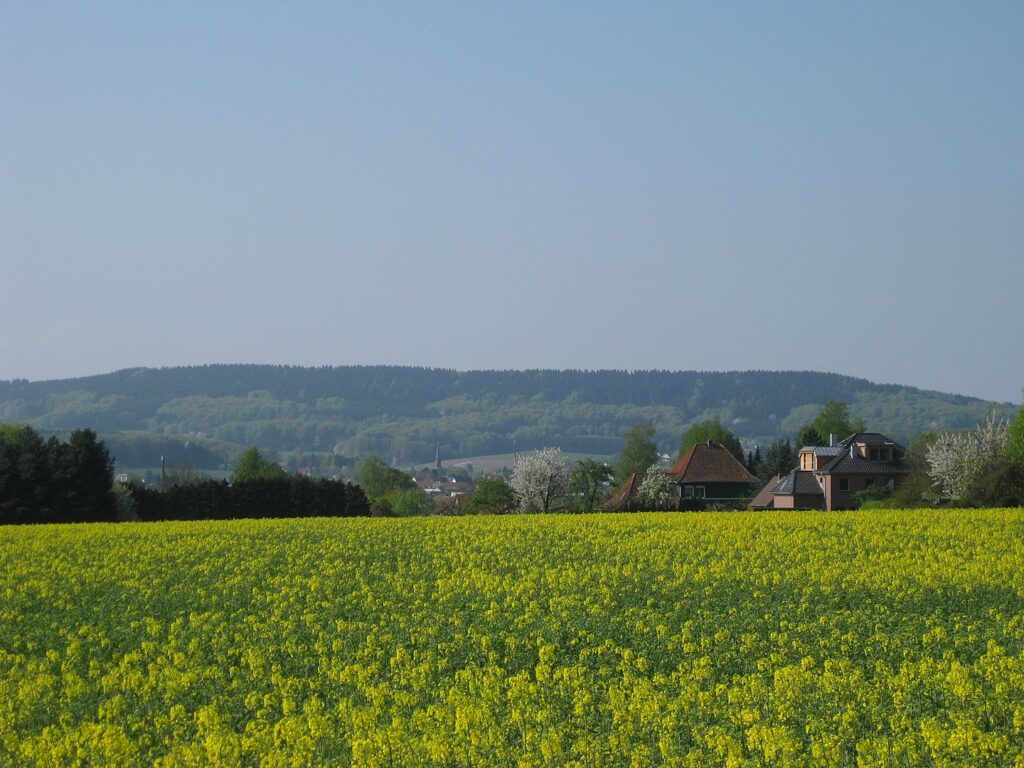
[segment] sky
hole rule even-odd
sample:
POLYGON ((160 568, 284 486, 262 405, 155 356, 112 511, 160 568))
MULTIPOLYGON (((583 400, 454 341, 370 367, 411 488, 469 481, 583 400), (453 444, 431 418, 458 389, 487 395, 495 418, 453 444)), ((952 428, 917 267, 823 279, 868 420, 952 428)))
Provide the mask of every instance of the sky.
POLYGON ((1024 372, 1024 2, 700 3, 20 2, 0 6, 0 378, 65 378, 132 367, 238 362, 314 365, 395 364, 467 369, 586 368, 697 370, 817 370, 1019 403, 1024 372))

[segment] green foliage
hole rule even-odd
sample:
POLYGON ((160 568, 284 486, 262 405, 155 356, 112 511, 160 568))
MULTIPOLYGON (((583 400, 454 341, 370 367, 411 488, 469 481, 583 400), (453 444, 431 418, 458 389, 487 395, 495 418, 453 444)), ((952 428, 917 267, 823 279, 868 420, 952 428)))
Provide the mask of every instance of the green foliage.
POLYGON ((465 511, 469 514, 506 514, 514 511, 517 504, 517 499, 514 491, 503 479, 493 476, 485 476, 476 483, 475 489, 466 504, 465 511))
POLYGON ((371 502, 384 496, 390 492, 416 488, 412 478, 400 470, 389 466, 376 456, 370 456, 360 462, 356 470, 356 480, 367 495, 371 502))
POLYGON ((395 515, 393 508, 389 499, 385 495, 374 498, 370 500, 370 514, 374 517, 394 517, 395 515))
POLYGON ((570 473, 569 486, 573 501, 572 506, 575 511, 582 512, 591 512, 596 510, 614 476, 612 468, 604 463, 590 458, 579 460, 572 469, 570 473))
POLYGON ((370 509, 366 496, 358 486, 336 481, 295 476, 260 478, 234 483, 204 479, 191 483, 173 485, 162 491, 140 486, 129 486, 136 515, 142 521, 173 520, 196 520, 254 518, 333 517, 369 515, 370 509))
POLYGON ((74 522, 116 520, 115 500, 112 492, 113 480, 113 463, 104 445, 91 430, 74 430, 66 443, 52 437, 45 441, 31 426, 0 426, 0 523, 74 522))
POLYGON ((776 475, 786 475, 798 465, 798 456, 789 439, 774 441, 766 450, 764 459, 760 467, 759 481, 763 484, 776 475))
POLYGON ((864 431, 865 427, 863 419, 851 419, 848 406, 845 402, 829 399, 811 425, 823 441, 828 441, 830 435, 835 435, 835 442, 840 441, 854 433, 864 431))
POLYGON ((813 425, 806 425, 799 431, 796 444, 798 449, 807 446, 819 446, 828 444, 828 435, 822 436, 813 425))
POLYGON ((681 458, 690 448, 699 443, 714 442, 723 445, 741 463, 745 461, 745 457, 739 439, 727 428, 722 425, 720 419, 716 417, 692 424, 683 434, 678 455, 681 458))
POLYGON ((627 481, 632 474, 644 472, 650 466, 659 461, 659 454, 654 438, 657 430, 652 422, 648 421, 631 427, 623 436, 623 442, 615 474, 616 483, 620 485, 627 481))
POLYGON ((1009 428, 1008 442, 1006 451, 1008 460, 1024 470, 1024 406, 1020 406, 1016 415, 1009 428))
POLYGON ((268 455, 282 456, 297 450, 317 455, 320 466, 331 466, 334 455, 356 457, 379 454, 404 465, 432 460, 438 440, 444 457, 508 454, 514 440, 521 451, 557 444, 565 451, 609 456, 620 450, 622 430, 648 420, 658 426, 658 444, 666 445, 693 423, 718 415, 740 437, 762 445, 794 432, 812 419, 829 396, 850 404, 850 415, 868 420, 873 427, 904 443, 920 430, 970 428, 984 418, 989 404, 976 399, 870 382, 832 374, 755 372, 719 373, 648 371, 457 371, 379 366, 310 368, 225 365, 160 369, 139 369, 68 381, 0 383, 0 420, 27 422, 39 429, 66 430, 84 425, 100 432, 122 467, 157 467, 159 455, 200 468, 218 468, 246 446, 257 446, 268 455), (172 442, 143 444, 136 436, 142 432, 172 442))
POLYGON ((904 509, 919 509, 934 506, 938 500, 935 489, 926 473, 914 471, 904 478, 894 491, 883 503, 887 508, 904 509))
POLYGON ((893 508, 888 502, 893 493, 883 486, 877 484, 868 487, 860 491, 855 492, 851 495, 855 501, 857 506, 861 509, 880 509, 893 508))
POLYGON ((252 447, 242 453, 234 466, 233 479, 237 482, 245 482, 253 480, 282 478, 286 476, 285 471, 275 462, 265 459, 258 448, 252 447))
POLYGON ((392 490, 385 494, 380 500, 386 503, 390 511, 390 516, 401 517, 410 517, 427 515, 433 511, 433 502, 425 493, 417 488, 412 488, 401 490, 392 490))
POLYGON ((162 457, 168 465, 176 464, 187 465, 202 469, 216 470, 232 464, 231 458, 239 452, 234 445, 193 437, 177 437, 141 432, 116 432, 99 434, 119 467, 132 468, 159 467, 162 457))
POLYGON ((922 508, 934 506, 939 500, 938 493, 929 474, 929 465, 927 459, 927 452, 938 436, 935 432, 921 432, 907 448, 903 461, 908 473, 885 502, 891 508, 922 508))
POLYGON ((1008 460, 1004 459, 988 467, 986 471, 975 478, 970 490, 969 497, 972 503, 985 507, 1018 507, 1024 505, 1024 467, 1008 460))

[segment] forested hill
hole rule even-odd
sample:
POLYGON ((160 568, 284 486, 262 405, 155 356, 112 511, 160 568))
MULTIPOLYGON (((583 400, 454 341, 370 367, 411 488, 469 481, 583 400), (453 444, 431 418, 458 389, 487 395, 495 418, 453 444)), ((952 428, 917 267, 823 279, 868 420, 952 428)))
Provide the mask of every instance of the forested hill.
POLYGON ((372 453, 404 463, 432 460, 438 440, 444 457, 485 455, 527 449, 556 444, 566 451, 608 454, 618 451, 623 429, 650 418, 656 425, 661 449, 673 452, 683 429, 694 421, 716 415, 743 439, 761 442, 797 432, 829 398, 848 402, 852 417, 862 417, 869 427, 906 440, 921 430, 972 426, 983 419, 989 404, 981 400, 831 374, 811 372, 527 371, 461 371, 407 367, 361 366, 312 368, 251 365, 217 365, 158 369, 132 369, 78 379, 32 382, 21 380, 0 382, 0 422, 26 422, 37 428, 55 430, 88 427, 102 433, 132 431, 261 448, 280 453, 299 451, 361 456, 372 453))

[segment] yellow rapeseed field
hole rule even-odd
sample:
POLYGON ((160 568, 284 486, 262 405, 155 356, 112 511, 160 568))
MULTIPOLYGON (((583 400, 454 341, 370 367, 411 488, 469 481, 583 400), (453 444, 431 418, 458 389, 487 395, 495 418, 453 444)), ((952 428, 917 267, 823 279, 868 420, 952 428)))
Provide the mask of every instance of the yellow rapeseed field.
POLYGON ((1024 510, 738 514, 734 513, 257 521, 11 527, 0 529, 0 765, 7 766, 595 766, 1024 766, 1024 510))

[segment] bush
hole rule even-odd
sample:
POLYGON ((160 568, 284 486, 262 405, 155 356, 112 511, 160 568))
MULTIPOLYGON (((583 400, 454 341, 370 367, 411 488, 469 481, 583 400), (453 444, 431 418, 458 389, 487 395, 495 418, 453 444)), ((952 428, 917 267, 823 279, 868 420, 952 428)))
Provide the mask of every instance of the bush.
POLYGON ((365 495, 358 487, 348 483, 299 477, 285 477, 276 479, 257 479, 231 485, 223 481, 205 480, 190 484, 173 486, 162 492, 151 488, 131 486, 131 493, 140 520, 180 520, 305 517, 348 517, 370 514, 365 495))
POLYGON ((433 503, 425 493, 418 489, 391 491, 379 500, 388 504, 392 515, 398 517, 405 517, 420 516, 428 514, 433 510, 433 503))
POLYGON ((1012 507, 1021 506, 1024 501, 1024 468, 1014 462, 1005 460, 977 479, 971 490, 972 499, 981 507, 1012 507))
POLYGON ((381 496, 374 499, 370 502, 370 515, 373 517, 394 517, 394 511, 390 502, 386 497, 381 496))
POLYGON ((500 478, 489 476, 481 479, 477 484, 474 492, 465 505, 466 512, 470 514, 504 514, 514 511, 517 501, 515 491, 500 478))

